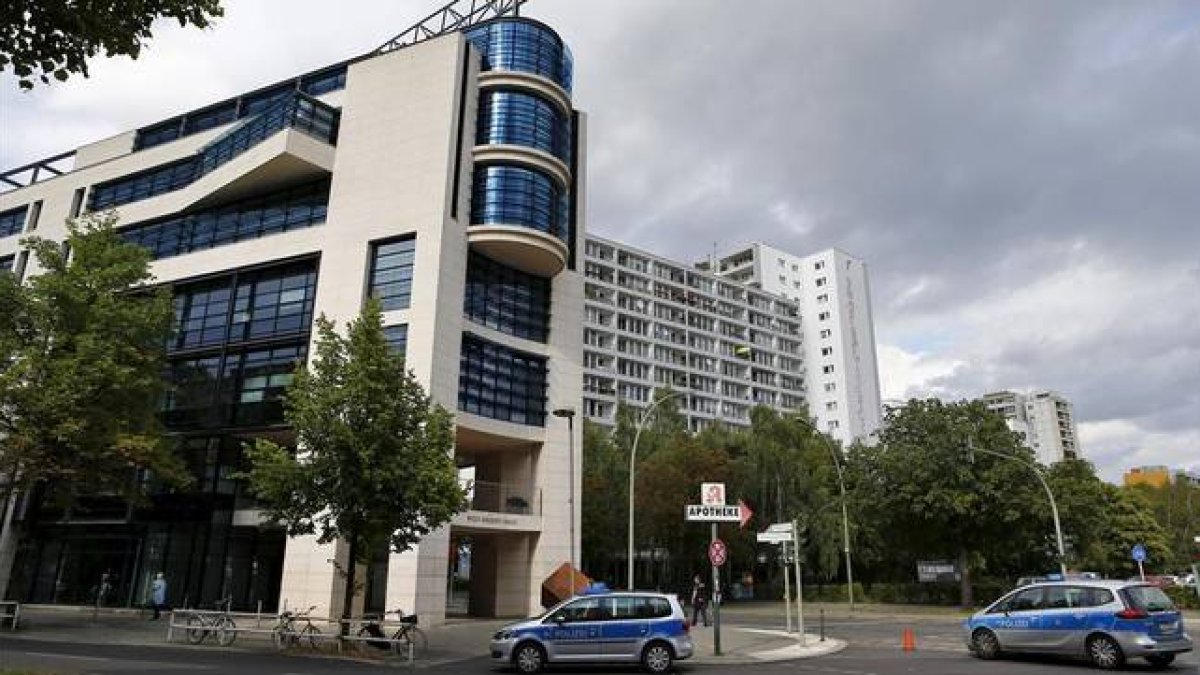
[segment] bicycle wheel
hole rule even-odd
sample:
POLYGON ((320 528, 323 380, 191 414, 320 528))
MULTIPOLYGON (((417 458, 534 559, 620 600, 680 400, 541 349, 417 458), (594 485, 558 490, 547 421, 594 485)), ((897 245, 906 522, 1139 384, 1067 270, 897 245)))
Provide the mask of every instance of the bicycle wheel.
POLYGON ((354 636, 359 639, 353 640, 353 646, 354 650, 358 655, 366 657, 373 656, 378 656, 381 650, 376 645, 372 644, 372 638, 376 637, 369 627, 363 625, 354 636))
POLYGON ((424 632, 418 627, 414 625, 409 628, 410 640, 413 645, 413 650, 414 658, 422 658, 428 648, 428 639, 424 632))
POLYGON ((285 624, 277 626, 272 635, 276 650, 283 651, 294 645, 296 637, 295 633, 291 628, 290 624, 285 624))
POLYGON ((218 619, 216 630, 216 638, 220 646, 227 647, 233 644, 237 637, 236 625, 232 618, 228 616, 223 616, 218 619))
POLYGON ((310 623, 300 632, 299 641, 304 642, 310 649, 317 650, 321 645, 322 641, 322 632, 314 625, 310 623))
POLYGON ((411 652, 414 659, 422 657, 428 645, 426 636, 416 625, 408 625, 399 629, 393 636, 395 654, 402 658, 408 658, 411 645, 411 652))
POLYGON ((209 627, 207 622, 202 616, 194 615, 188 618, 185 633, 188 643, 195 645, 203 642, 209 633, 209 627))

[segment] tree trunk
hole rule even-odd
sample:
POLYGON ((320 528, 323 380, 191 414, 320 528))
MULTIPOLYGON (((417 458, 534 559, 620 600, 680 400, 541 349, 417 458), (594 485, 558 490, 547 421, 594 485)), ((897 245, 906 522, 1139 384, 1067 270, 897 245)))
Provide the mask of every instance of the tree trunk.
POLYGON ((345 587, 343 600, 342 621, 340 625, 340 635, 345 636, 349 634, 350 628, 350 620, 352 616, 353 604, 355 597, 355 588, 357 561, 357 547, 352 537, 349 542, 348 561, 345 577, 345 587))
POLYGON ((971 572, 968 559, 968 551, 964 548, 959 548, 958 558, 960 573, 960 585, 961 605, 965 610, 974 607, 973 596, 973 590, 971 578, 971 572))

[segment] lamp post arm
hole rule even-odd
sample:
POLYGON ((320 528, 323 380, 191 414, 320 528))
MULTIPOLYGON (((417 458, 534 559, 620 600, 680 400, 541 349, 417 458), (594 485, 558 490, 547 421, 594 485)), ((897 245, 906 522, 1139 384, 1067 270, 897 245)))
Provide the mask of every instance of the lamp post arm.
POLYGON ((684 395, 686 392, 670 392, 660 398, 653 401, 642 413, 638 420, 630 454, 628 492, 628 515, 627 590, 634 590, 634 576, 635 572, 634 551, 634 532, 635 518, 634 514, 635 494, 635 464, 640 436, 654 408, 668 399, 684 395))
POLYGON ((1028 468, 1035 476, 1043 488, 1050 503, 1056 534, 1056 538, 1061 574, 1066 578, 1065 551, 1064 542, 1060 518, 1055 498, 1049 485, 1040 471, 1036 466, 1017 457, 996 451, 975 447, 973 452, 980 452, 1014 461, 1028 468))

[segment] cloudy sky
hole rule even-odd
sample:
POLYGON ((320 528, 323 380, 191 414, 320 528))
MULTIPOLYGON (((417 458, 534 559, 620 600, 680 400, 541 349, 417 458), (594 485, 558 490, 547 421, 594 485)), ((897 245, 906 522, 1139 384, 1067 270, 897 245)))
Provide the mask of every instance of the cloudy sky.
MULTIPOLYGON (((1004 2, 793 0, 532 0, 524 12, 553 24, 570 44, 576 59, 576 105, 590 114, 589 227, 595 232, 687 261, 752 238, 801 255, 835 245, 869 261, 884 397, 972 397, 997 388, 1051 388, 1074 402, 1084 453, 1113 481, 1126 466, 1155 463, 1200 470, 1200 3, 1011 0, 1004 2)), ((91 77, 22 95, 6 75, 0 83, 0 166, 10 167, 367 51, 433 10, 438 0, 225 0, 227 15, 209 32, 163 27, 142 59, 95 62, 91 77)))

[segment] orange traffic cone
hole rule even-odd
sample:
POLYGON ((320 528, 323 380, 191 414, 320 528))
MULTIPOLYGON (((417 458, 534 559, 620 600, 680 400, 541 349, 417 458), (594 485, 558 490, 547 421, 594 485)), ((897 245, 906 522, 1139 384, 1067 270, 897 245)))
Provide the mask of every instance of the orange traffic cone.
POLYGON ((914 630, 910 628, 905 628, 902 633, 902 650, 905 652, 912 652, 916 650, 916 643, 914 630))

